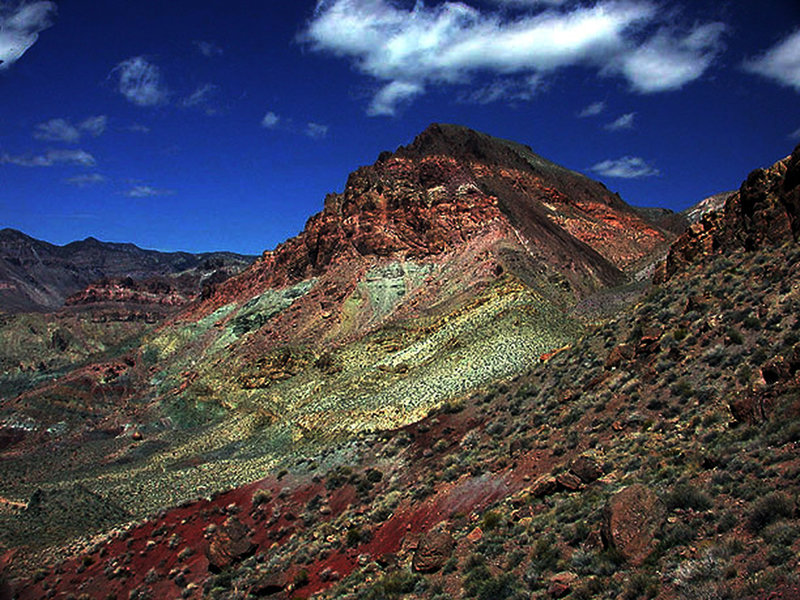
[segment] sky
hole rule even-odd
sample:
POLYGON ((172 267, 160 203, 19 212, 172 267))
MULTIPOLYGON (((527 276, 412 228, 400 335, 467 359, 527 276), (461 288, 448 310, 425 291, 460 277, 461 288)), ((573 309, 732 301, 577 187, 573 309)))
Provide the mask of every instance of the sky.
POLYGON ((59 245, 91 236, 166 251, 232 251, 257 255, 301 231, 309 216, 321 210, 326 193, 342 191, 350 172, 407 143, 432 122, 456 123, 528 145, 539 155, 599 180, 631 204, 683 210, 710 195, 737 188, 751 170, 787 156, 800 141, 800 4, 795 0, 675 1, 637 0, 465 0, 461 2, 388 0, 101 0, 0 0, 0 224, 59 245))

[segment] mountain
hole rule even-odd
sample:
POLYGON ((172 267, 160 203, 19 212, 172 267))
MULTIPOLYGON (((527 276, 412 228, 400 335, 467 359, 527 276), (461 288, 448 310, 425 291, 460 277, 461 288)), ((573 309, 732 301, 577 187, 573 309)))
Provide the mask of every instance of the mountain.
POLYGON ((436 125, 411 143, 356 171, 302 232, 122 349, 36 384, 1 404, 0 533, 21 599, 57 594, 129 597, 228 597, 473 598, 794 598, 800 546, 796 446, 800 420, 800 350, 796 333, 800 268, 797 232, 800 150, 772 167, 754 172, 718 214, 710 213, 673 243, 656 287, 635 282, 673 237, 594 182, 543 160, 524 147, 454 126, 436 125), (51 570, 51 556, 73 555, 51 570), (109 532, 110 522, 135 522, 109 532))
POLYGON ((60 246, 37 240, 13 229, 2 229, 0 233, 0 311, 9 313, 56 310, 62 306, 67 298, 104 279, 134 280, 138 281, 156 277, 172 279, 183 273, 180 285, 189 298, 199 293, 204 279, 217 272, 217 281, 224 274, 229 276, 240 271, 251 262, 253 258, 226 252, 194 254, 180 252, 166 253, 142 249, 132 244, 107 243, 90 238, 60 246))

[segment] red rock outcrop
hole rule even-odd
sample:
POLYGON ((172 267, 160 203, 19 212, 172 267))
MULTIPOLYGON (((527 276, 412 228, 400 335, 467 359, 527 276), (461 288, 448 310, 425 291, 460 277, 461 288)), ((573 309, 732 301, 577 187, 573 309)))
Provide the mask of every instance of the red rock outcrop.
POLYGON ((666 516, 666 508, 656 494, 645 485, 635 484, 622 489, 610 498, 605 508, 605 519, 603 536, 608 544, 613 547, 632 565, 641 565, 655 548, 656 542, 655 538, 663 523, 666 516))
POLYGON ((294 283, 366 257, 424 258, 442 254, 484 233, 489 225, 499 223, 508 241, 563 274, 577 295, 625 280, 624 273, 666 248, 673 236, 657 228, 599 183, 538 157, 529 148, 454 125, 431 125, 408 146, 382 153, 374 165, 358 168, 349 178, 342 194, 328 194, 322 211, 309 219, 302 233, 263 255, 251 268, 216 289, 190 311, 188 317, 200 317, 231 301, 247 299, 267 289, 294 283))
POLYGON ((656 283, 660 283, 685 270, 692 264, 726 250, 743 249, 751 251, 765 246, 778 246, 789 241, 797 241, 800 234, 800 145, 790 156, 765 169, 757 169, 751 173, 738 191, 728 197, 722 210, 707 213, 673 244, 666 259, 657 272, 655 278, 656 283))

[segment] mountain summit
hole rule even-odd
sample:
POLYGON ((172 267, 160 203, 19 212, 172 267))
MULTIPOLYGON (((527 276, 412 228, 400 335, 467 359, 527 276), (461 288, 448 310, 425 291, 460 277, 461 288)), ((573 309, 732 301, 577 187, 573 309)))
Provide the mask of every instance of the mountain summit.
POLYGON ((434 124, 418 135, 410 145, 380 154, 375 164, 360 168, 349 176, 343 193, 327 195, 323 211, 310 218, 303 232, 267 253, 249 270, 223 287, 199 310, 202 314, 234 298, 240 299, 271 286, 289 284, 324 273, 330 266, 385 257, 427 258, 455 250, 467 242, 489 234, 506 241, 496 260, 524 278, 532 272, 551 271, 552 276, 565 278, 569 288, 578 298, 605 286, 619 284, 666 249, 673 236, 649 222, 600 183, 541 158, 525 146, 496 138, 456 125, 434 124))

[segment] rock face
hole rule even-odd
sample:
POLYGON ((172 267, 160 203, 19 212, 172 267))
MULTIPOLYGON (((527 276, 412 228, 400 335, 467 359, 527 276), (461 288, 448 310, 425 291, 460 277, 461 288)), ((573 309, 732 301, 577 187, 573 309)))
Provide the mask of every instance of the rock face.
POLYGON ((751 173, 738 191, 727 197, 723 210, 706 213, 683 235, 673 244, 665 262, 656 273, 656 282, 662 282, 705 258, 728 250, 741 248, 750 251, 767 246, 778 246, 789 241, 797 241, 800 234, 800 145, 790 156, 765 169, 757 169, 751 173))
POLYGON ((412 563, 413 569, 418 572, 427 573, 435 572, 442 568, 450 557, 455 546, 455 542, 452 536, 446 532, 432 532, 427 534, 420 540, 414 555, 412 563))
POLYGON ((265 254, 252 268, 219 288, 202 306, 196 308, 195 315, 204 315, 233 300, 241 300, 272 287, 280 287, 318 275, 334 266, 367 257, 418 258, 441 254, 484 233, 490 224, 499 224, 511 244, 523 246, 525 252, 565 275, 569 286, 579 293, 625 280, 625 273, 666 248, 673 236, 648 221, 601 184, 535 155, 529 148, 457 126, 436 124, 429 127, 410 144, 393 153, 383 152, 374 165, 360 168, 350 175, 343 193, 327 195, 323 211, 309 219, 303 232, 265 254))
POLYGON ((607 544, 614 548, 630 563, 635 566, 641 565, 655 548, 656 542, 655 538, 663 523, 666 515, 666 508, 653 491, 641 484, 635 484, 623 489, 610 498, 605 508, 603 536, 607 544))

